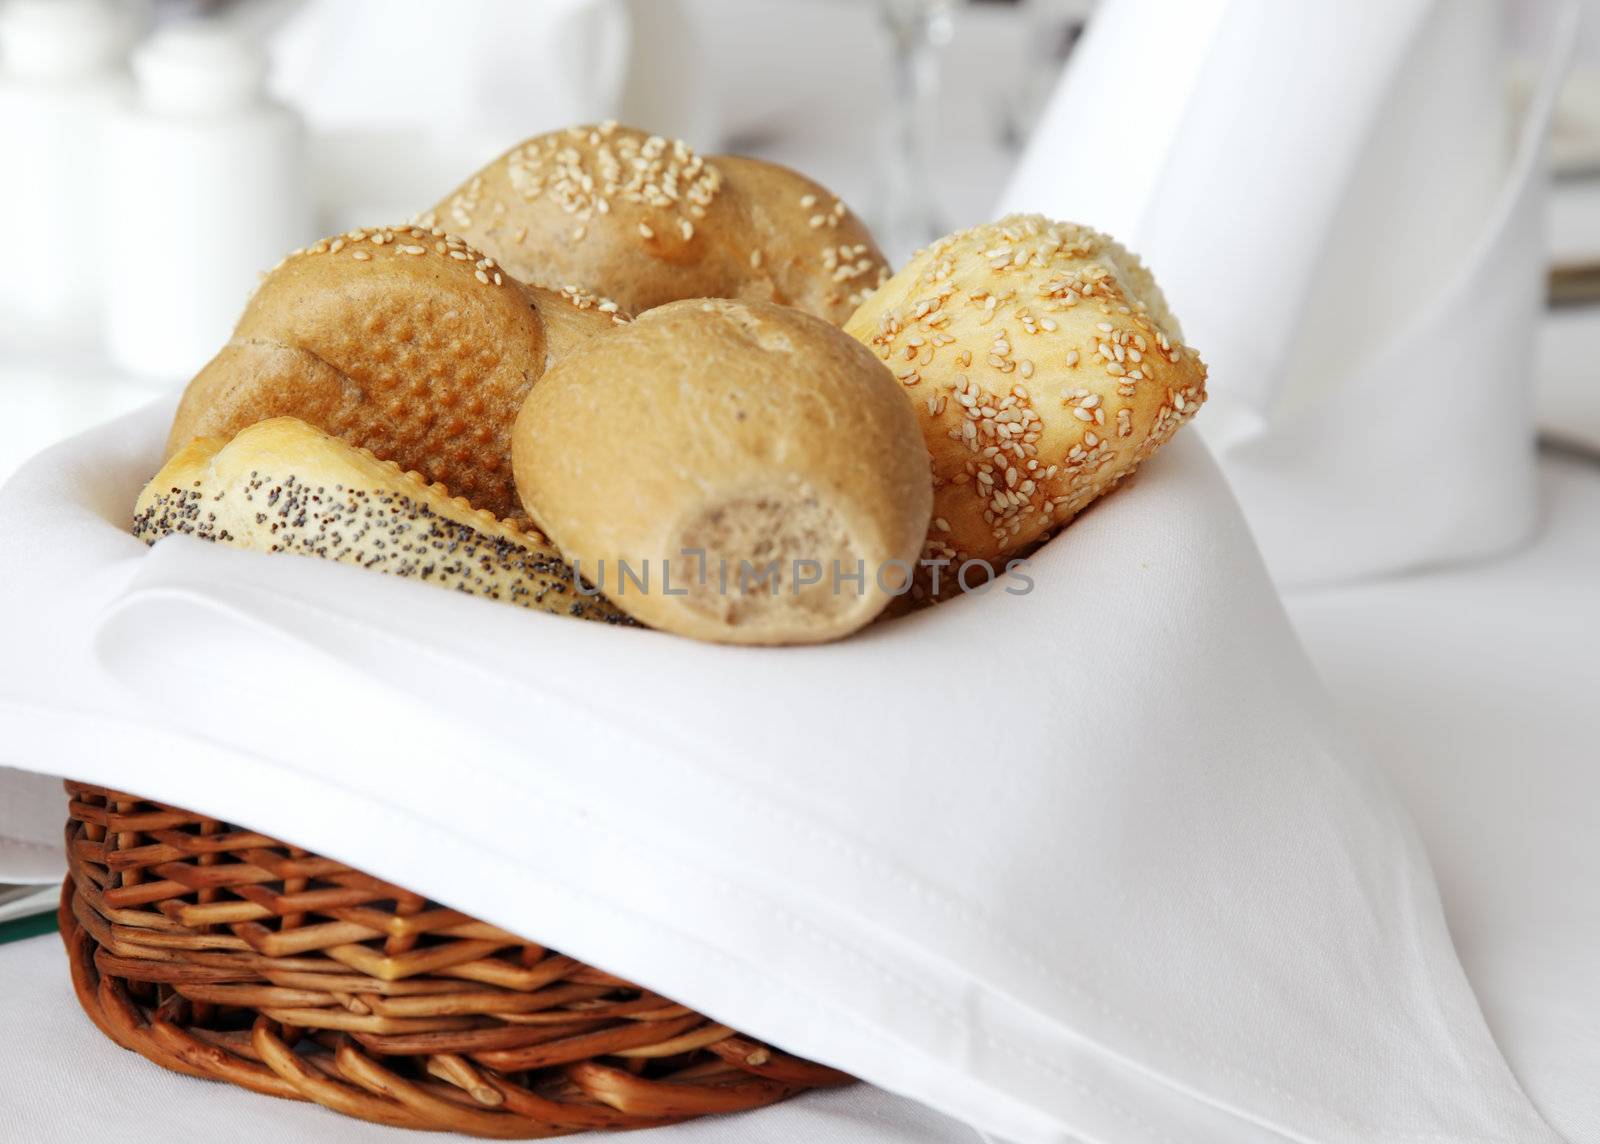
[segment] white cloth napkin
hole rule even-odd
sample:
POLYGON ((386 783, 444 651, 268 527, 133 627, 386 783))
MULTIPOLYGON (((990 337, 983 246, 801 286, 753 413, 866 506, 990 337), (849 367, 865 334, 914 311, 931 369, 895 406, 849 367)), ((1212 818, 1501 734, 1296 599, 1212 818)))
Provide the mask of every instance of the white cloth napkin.
MULTIPOLYGON (((1600 1069, 1600 981, 1593 972, 1593 951, 1600 946, 1600 913, 1585 888, 1600 887, 1600 774, 1591 766, 1592 704, 1586 683, 1600 668, 1586 633, 1600 626, 1600 601, 1591 590, 1590 569, 1600 565, 1600 469, 1568 461, 1545 465, 1546 525, 1530 549, 1508 560, 1355 587, 1298 594, 1290 615, 1335 698, 1368 736, 1412 808, 1440 881, 1451 932, 1497 1042, 1540 1110, 1568 1141, 1600 1140, 1600 1093, 1591 1082, 1600 1069), (1545 620, 1530 625, 1525 603, 1536 597, 1545 620)), ((161 1072, 113 1045, 77 1014, 58 940, 45 937, 0 949, 0 1028, 51 1028, 51 1038, 11 1043, 0 1057, 0 1099, 18 1136, 35 1144, 74 1144, 113 1119, 127 1140, 155 1139, 170 1125, 170 1109, 182 1105, 197 1136, 224 1132, 234 1144, 355 1144, 393 1140, 393 1132, 308 1108, 161 1072)), ((712 1118, 656 1133, 660 1140, 720 1144, 982 1144, 978 1134, 913 1102, 860 1086, 812 1094, 753 1116, 712 1118)), ((38 784, 55 809, 60 785, 39 775, 38 784)), ((20 773, 0 774, 0 789, 11 795, 20 773)), ((41 817, 53 834, 58 824, 48 810, 41 817)))
POLYGON ((1 763, 119 785, 281 834, 636 979, 724 1020, 1011 1140, 1149 1142, 1554 1141, 1497 1054, 1451 949, 1425 857, 1389 790, 1343 736, 1287 625, 1232 499, 1196 437, 1188 435, 1037 555, 1032 595, 968 597, 820 649, 736 649, 529 613, 321 562, 240 552, 178 537, 148 550, 125 534, 131 498, 156 465, 169 408, 160 406, 59 446, 29 464, 0 495, 0 525, 14 541, 0 554, 0 627, 14 638, 0 665, 1 763))
POLYGON ((1297 584, 1355 578, 1501 551, 1525 539, 1536 520, 1531 420, 1534 329, 1542 292, 1543 135, 1572 36, 1571 7, 1551 14, 1538 91, 1514 134, 1509 130, 1501 5, 1417 0, 1355 5, 1342 0, 1199 0, 1179 7, 1156 0, 1106 0, 1046 112, 1002 206, 1079 218, 1116 234, 1145 257, 1211 368, 1211 405, 1200 428, 1213 445, 1279 582, 1297 584))

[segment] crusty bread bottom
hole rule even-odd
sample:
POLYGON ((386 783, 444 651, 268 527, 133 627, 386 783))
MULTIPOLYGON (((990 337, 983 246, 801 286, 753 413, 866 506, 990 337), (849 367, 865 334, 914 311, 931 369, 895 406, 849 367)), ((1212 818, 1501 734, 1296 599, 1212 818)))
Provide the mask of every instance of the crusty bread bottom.
POLYGON ((840 514, 808 486, 760 491, 741 490, 704 504, 677 528, 673 580, 687 586, 686 607, 732 627, 757 629, 798 619, 843 619, 877 604, 853 578, 859 568, 869 578, 876 570, 864 566, 863 555, 840 514), (706 576, 700 576, 700 553, 704 553, 706 576))

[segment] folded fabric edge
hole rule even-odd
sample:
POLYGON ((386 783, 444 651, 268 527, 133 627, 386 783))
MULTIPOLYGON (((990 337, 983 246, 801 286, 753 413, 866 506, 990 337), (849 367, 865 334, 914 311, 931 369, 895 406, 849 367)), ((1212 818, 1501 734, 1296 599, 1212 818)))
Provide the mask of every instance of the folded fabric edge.
MULTIPOLYGON (((409 887, 514 931, 526 930, 528 919, 506 904, 539 900, 525 909, 544 930, 560 929, 571 935, 563 950, 584 958, 589 947, 643 950, 636 965, 619 965, 616 956, 594 960, 740 1028, 854 1073, 867 1081, 1018 1144, 1170 1144, 1169 1132, 1181 1124, 1196 1144, 1271 1144, 1290 1139, 1174 1089, 1142 1088, 1135 1069, 1132 1097, 1110 1097, 1097 1089, 1129 1087, 1114 1066, 1086 1055, 1075 1062, 1084 1115, 1069 1122, 1012 1097, 837 1006, 835 1001, 699 937, 642 915, 586 886, 513 868, 509 852, 484 846, 484 839, 459 834, 316 776, 286 770, 236 747, 64 708, 55 710, 0 698, 0 713, 28 731, 16 741, 48 741, 58 754, 53 759, 34 754, 25 769, 51 775, 68 756, 74 779, 116 786, 120 776, 115 753, 106 746, 136 736, 161 747, 161 763, 143 774, 139 794, 270 831, 273 826, 248 820, 257 781, 281 789, 286 782, 302 787, 295 804, 317 808, 295 840, 311 849, 385 875, 380 855, 343 852, 345 816, 359 814, 376 824, 370 835, 405 839, 405 849, 437 847, 463 853, 478 852, 483 878, 469 887, 420 885, 410 878, 409 887), (226 767, 233 779, 226 789, 210 788, 197 800, 193 769, 226 767), (1176 1118, 1165 1128, 1128 1106, 1165 1105, 1176 1118), (845 1052, 837 1052, 837 1028, 848 1026, 860 1037, 845 1052), (686 976, 701 978, 674 989, 684 966, 704 967, 686 976)), ((1058 1078, 1070 1075, 1056 1064, 1058 1078)))
MULTIPOLYGON (((1006 1069, 989 1068, 988 1082, 969 1066, 955 1074, 971 1083, 1003 1085, 1010 1070, 1035 1070, 1050 1084, 1075 1088, 1076 1100, 1051 1106, 1056 1124, 1071 1123, 1073 1134, 1084 1135, 1096 1115, 1121 1126, 1106 1139, 1116 1140, 1144 1138, 1125 1134, 1143 1122, 1127 1105, 1182 1107, 1172 1123, 1185 1125, 1195 1140, 1212 1138, 1193 1136, 1200 1122, 1220 1119, 1216 1137, 1220 1141, 1243 1141, 1251 1131, 1269 1132, 1271 1139, 1289 1138, 1251 1114, 1173 1081, 1148 1066, 1142 1065, 1067 1026, 1039 1018, 1026 1007, 979 985, 960 966, 924 955, 921 950, 902 941, 894 967, 861 947, 858 939, 870 919, 849 918, 824 902, 812 899, 802 917, 770 895, 758 877, 742 880, 737 899, 743 910, 759 899, 786 931, 798 933, 811 929, 827 936, 818 948, 823 961, 830 949, 884 982, 898 982, 903 990, 900 1013, 941 1003, 926 988, 925 981, 943 979, 943 1005, 963 1017, 974 1005, 994 1015, 1004 1011, 1007 1019, 995 1022, 1014 1030, 1008 1037, 985 1036, 989 1043, 1011 1059, 1006 1069), (1081 1082, 1084 1075, 1096 1077, 1095 1086, 1109 1091, 1132 1090, 1135 1099, 1097 1098, 1096 1089, 1081 1082), (816 920, 826 914, 833 928, 825 931, 816 920), (972 1000, 975 988, 983 997, 981 1004, 972 1000)), ((910 1061, 916 1056, 869 1057, 867 1065, 834 1056, 836 1051, 825 1034, 810 1042, 807 1021, 797 1031, 784 1026, 792 1048, 854 1071, 882 1087, 919 1099, 947 1113, 981 1124, 984 1102, 971 1106, 942 1103, 953 1089, 947 1085, 928 1087, 921 1081, 934 1067, 927 1056, 903 1075, 884 1071, 884 1061, 910 1061)), ((697 879, 727 882, 727 872, 694 864, 693 856, 673 847, 669 831, 627 868, 673 869, 675 873, 658 888, 666 896, 697 879)), ((683 985, 675 981, 663 984, 664 991, 698 1007, 725 1015, 735 1024, 750 1025, 759 1034, 741 1000, 725 1001, 715 987, 695 980, 683 985)), ((286 636, 258 615, 239 611, 224 599, 196 599, 186 591, 152 588, 138 591, 149 604, 163 597, 189 607, 199 603, 219 617, 226 616, 286 636)), ((607 829, 607 837, 638 846, 649 824, 630 819, 607 829)), ((575 844, 592 843, 602 817, 592 804, 584 806, 585 827, 575 844)), ((618 971, 649 982, 657 970, 647 961, 618 967, 618 971)), ((1351 1135, 1327 1139, 1363 1140, 1366 1129, 1358 1118, 1346 1116, 1351 1135)), ((590 956, 604 964, 617 962, 604 946, 597 952, 573 945, 579 956, 590 956)), ((702 902, 721 903, 728 895, 712 887, 697 894, 702 902)), ((957 1036, 971 1041, 985 1025, 966 1023, 957 1036)), ((506 918, 492 915, 489 919, 514 930, 519 926, 506 918)), ((434 821, 434 829, 452 833, 449 821, 434 821)), ((441 887, 443 896, 460 896, 455 887, 441 887)), ((923 1039, 906 1033, 903 1021, 900 1027, 922 1051, 923 1039)), ((700 919, 708 928, 717 924, 714 915, 700 919)), ((897 1037, 877 1025, 877 1036, 897 1037)), ((1019 1142, 1037 1137, 1011 1132, 1019 1142)), ((547 832, 556 828, 548 821, 540 830, 547 832)), ((503 857, 514 863, 516 856, 508 851, 503 857)), ((815 998, 828 996, 814 990, 808 995, 815 998)))
MULTIPOLYGON (((1342 542, 1309 553, 1302 551, 1306 503, 1315 504, 1328 490, 1286 478, 1280 461, 1323 451, 1322 478, 1353 456, 1347 434, 1328 431, 1345 419, 1343 415, 1375 403, 1415 346, 1443 338, 1452 318, 1477 305, 1475 288, 1492 266, 1496 284, 1507 283, 1500 255, 1528 195, 1538 194, 1547 133, 1561 85, 1575 50, 1579 11, 1573 0, 1556 3, 1538 71, 1539 81, 1518 125, 1517 142, 1488 215, 1454 274, 1425 302, 1408 326, 1399 330, 1370 357, 1355 386, 1330 392, 1286 418, 1252 418, 1248 410, 1234 410, 1225 437, 1209 437, 1219 446, 1219 456, 1260 538, 1275 579, 1283 588, 1300 589, 1380 578, 1460 561, 1493 558, 1523 545, 1537 527, 1532 418, 1523 418, 1527 444, 1524 463, 1492 485, 1497 502, 1490 511, 1478 504, 1468 523, 1452 532, 1448 522, 1426 521, 1409 523, 1415 536, 1430 537, 1393 557, 1362 559, 1359 545, 1342 542)), ((1543 277, 1530 256, 1523 290, 1511 292, 1530 314, 1537 312, 1543 296, 1543 277)), ((1537 220, 1529 218, 1515 236, 1517 251, 1538 250, 1537 220)))

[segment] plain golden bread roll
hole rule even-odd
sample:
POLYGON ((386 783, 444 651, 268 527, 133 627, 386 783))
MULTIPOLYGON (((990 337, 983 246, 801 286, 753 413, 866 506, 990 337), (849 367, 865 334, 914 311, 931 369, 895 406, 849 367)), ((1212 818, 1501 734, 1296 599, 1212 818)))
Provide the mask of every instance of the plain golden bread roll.
POLYGON ((270 419, 244 429, 230 441, 205 437, 192 441, 168 461, 140 494, 135 509, 133 534, 149 543, 175 533, 254 550, 315 556, 554 613, 607 622, 633 622, 601 598, 580 589, 569 568, 541 536, 502 521, 412 474, 291 417, 270 419))
POLYGON ((828 190, 783 166, 748 158, 696 155, 686 144, 610 123, 570 128, 528 139, 486 166, 420 220, 464 236, 524 281, 602 291, 633 313, 684 298, 717 297, 788 304, 840 325, 889 271, 867 228, 828 190))
POLYGON ((870 621, 906 583, 927 532, 932 502, 928 457, 918 426, 894 379, 866 348, 825 322, 785 306, 695 299, 650 310, 631 325, 587 343, 552 368, 531 393, 513 430, 516 481, 527 510, 583 576, 602 587, 612 602, 647 624, 689 636, 733 643, 808 643, 840 637, 870 621))
POLYGON ((929 559, 1001 561, 1069 520, 1150 456, 1205 400, 1206 367, 1186 345, 1159 289, 1138 259, 1113 240, 1091 229, 1031 215, 1015 216, 946 237, 924 250, 865 302, 845 326, 888 366, 920 420, 934 464, 935 514, 925 554, 929 559))
POLYGON ((352 231, 295 253, 268 274, 250 300, 227 346, 189 383, 167 441, 169 457, 195 437, 230 437, 251 423, 277 416, 294 416, 419 472, 499 517, 517 509, 509 459, 509 430, 525 395, 553 359, 623 318, 615 304, 578 291, 565 294, 524 286, 489 257, 457 238, 416 226, 352 231))

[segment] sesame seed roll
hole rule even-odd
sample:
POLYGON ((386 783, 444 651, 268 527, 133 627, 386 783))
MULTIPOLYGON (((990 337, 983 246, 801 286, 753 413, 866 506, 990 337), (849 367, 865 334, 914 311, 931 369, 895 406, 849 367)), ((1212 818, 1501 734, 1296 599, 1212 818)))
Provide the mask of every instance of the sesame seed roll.
POLYGON ((719 297, 788 304, 840 325, 889 270, 868 230, 833 193, 777 163, 730 156, 701 157, 682 142, 607 123, 556 131, 524 141, 486 166, 418 221, 464 236, 526 282, 606 292, 634 314, 678 298, 719 297))
POLYGON ((999 561, 1028 547, 1105 493, 1162 445, 1205 399, 1206 368, 1182 334, 1154 280, 1135 255, 1094 229, 1020 214, 948 236, 930 246, 866 300, 844 327, 886 362, 916 412, 933 458, 936 509, 924 554, 929 559, 999 561))

